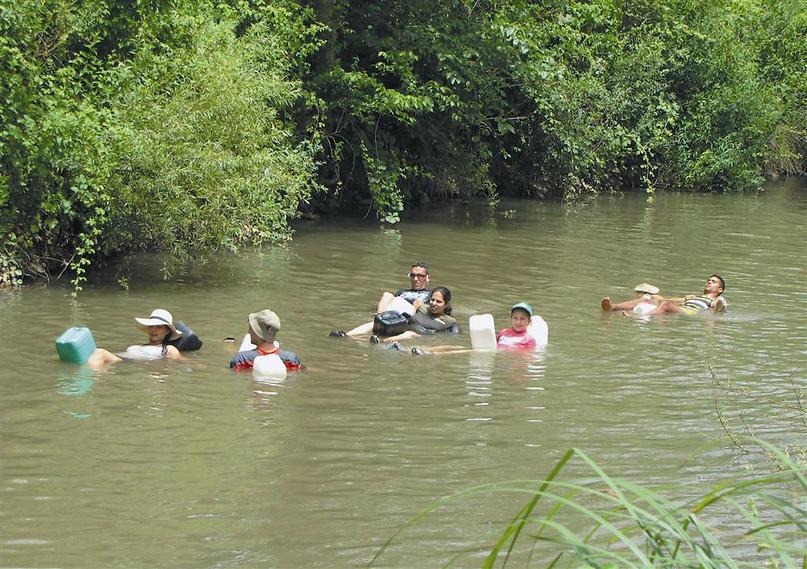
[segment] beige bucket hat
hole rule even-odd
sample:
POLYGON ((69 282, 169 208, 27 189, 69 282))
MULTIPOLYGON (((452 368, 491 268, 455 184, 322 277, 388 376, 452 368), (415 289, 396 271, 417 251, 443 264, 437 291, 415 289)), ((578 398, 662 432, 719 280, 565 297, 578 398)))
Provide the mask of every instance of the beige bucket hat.
POLYGON ((279 318, 276 313, 268 309, 258 312, 249 314, 248 319, 250 326, 255 334, 263 340, 268 341, 273 340, 281 327, 281 323, 279 318))
POLYGON ((659 288, 648 283, 641 283, 635 287, 634 291, 638 293, 644 293, 654 295, 659 293, 659 288))

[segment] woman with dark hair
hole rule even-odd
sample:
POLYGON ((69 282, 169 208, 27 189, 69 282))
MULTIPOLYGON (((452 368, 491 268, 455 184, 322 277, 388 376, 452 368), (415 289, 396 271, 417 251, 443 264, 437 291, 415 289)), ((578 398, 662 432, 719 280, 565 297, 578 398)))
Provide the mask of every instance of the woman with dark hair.
POLYGON ((176 360, 183 359, 178 349, 172 344, 182 336, 183 332, 177 329, 173 322, 171 313, 163 309, 155 309, 148 318, 135 318, 138 327, 148 335, 148 342, 144 344, 137 344, 128 347, 126 351, 119 354, 114 354, 103 348, 97 348, 90 357, 88 361, 89 367, 95 370, 105 369, 109 365, 126 359, 133 360, 152 360, 162 358, 176 360))
MULTIPOLYGON (((414 338, 423 335, 430 335, 438 333, 459 334, 460 331, 456 320, 451 315, 452 310, 451 303, 451 293, 449 289, 441 286, 432 289, 430 299, 427 304, 416 301, 415 305, 417 309, 410 319, 406 331, 398 335, 383 338, 383 342, 391 342, 414 338)), ((370 338, 371 343, 379 343, 381 339, 373 334, 370 338)))

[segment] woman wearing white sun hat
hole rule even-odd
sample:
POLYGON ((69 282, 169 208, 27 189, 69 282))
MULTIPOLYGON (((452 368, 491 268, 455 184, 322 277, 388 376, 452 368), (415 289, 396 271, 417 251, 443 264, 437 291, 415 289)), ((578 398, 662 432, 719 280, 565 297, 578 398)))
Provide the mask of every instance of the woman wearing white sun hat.
POLYGON ((175 360, 183 359, 178 349, 170 343, 176 340, 182 336, 182 331, 178 330, 174 324, 172 314, 166 310, 157 308, 146 318, 134 317, 138 327, 148 335, 148 343, 129 346, 125 352, 116 355, 103 348, 96 349, 90 357, 88 363, 91 368, 98 370, 123 359, 148 360, 163 358, 175 360))

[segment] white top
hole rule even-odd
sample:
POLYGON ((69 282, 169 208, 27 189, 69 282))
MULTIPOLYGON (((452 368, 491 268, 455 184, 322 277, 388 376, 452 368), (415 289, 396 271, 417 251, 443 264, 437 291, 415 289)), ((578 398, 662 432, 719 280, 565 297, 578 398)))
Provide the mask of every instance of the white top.
POLYGON ((154 360, 163 357, 164 353, 164 347, 160 345, 159 346, 151 345, 133 345, 128 347, 126 351, 122 355, 125 359, 148 360, 154 360))

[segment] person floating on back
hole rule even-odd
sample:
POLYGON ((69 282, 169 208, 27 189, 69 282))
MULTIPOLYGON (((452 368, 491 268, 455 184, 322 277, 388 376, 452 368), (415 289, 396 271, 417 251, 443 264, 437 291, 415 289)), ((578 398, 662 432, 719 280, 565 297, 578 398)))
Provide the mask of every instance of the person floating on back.
MULTIPOLYGON (((430 277, 427 263, 419 261, 412 265, 408 274, 410 281, 410 288, 406 289, 402 288, 395 293, 385 291, 377 303, 376 314, 381 314, 389 309, 395 298, 400 298, 413 305, 415 310, 429 302, 431 292, 428 287, 430 277)), ((352 337, 373 334, 374 322, 369 322, 357 326, 346 332, 339 330, 331 330, 329 336, 342 337, 348 336, 352 337)))
POLYGON ((707 279, 702 295, 688 295, 677 298, 665 298, 654 295, 641 297, 636 299, 613 304, 609 297, 602 298, 601 303, 602 311, 620 311, 624 312, 633 311, 639 304, 652 304, 656 307, 643 313, 649 316, 664 314, 695 314, 701 312, 721 313, 725 311, 727 304, 722 295, 725 289, 725 280, 717 274, 712 274, 707 279))
POLYGON ((281 328, 281 323, 277 314, 267 308, 259 312, 248 314, 248 332, 251 342, 257 347, 254 349, 241 351, 235 354, 230 362, 229 367, 238 371, 252 370, 256 357, 275 354, 282 360, 287 370, 291 371, 305 369, 295 352, 281 350, 276 340, 277 334, 281 328))

